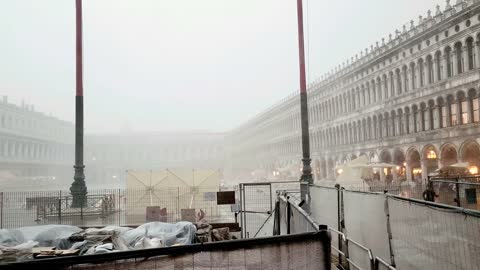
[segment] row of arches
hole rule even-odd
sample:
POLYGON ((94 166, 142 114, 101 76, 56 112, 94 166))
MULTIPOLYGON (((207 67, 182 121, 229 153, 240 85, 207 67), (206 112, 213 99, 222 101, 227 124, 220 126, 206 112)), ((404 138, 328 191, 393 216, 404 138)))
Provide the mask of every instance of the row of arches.
POLYGON ((372 114, 356 120, 347 122, 327 129, 314 132, 312 140, 314 149, 321 149, 334 146, 352 144, 389 137, 399 136, 421 132, 480 122, 480 103, 478 90, 471 89, 466 93, 463 91, 422 101, 408 106, 394 109, 385 112, 372 114))
POLYGON ((471 36, 429 54, 425 55, 414 61, 408 62, 389 71, 382 74, 374 75, 357 86, 324 101, 316 104, 311 107, 310 119, 315 123, 333 119, 344 113, 349 113, 369 105, 377 103, 413 90, 417 89, 480 67, 480 35, 476 35, 476 40, 471 36))
POLYGON ((333 179, 335 176, 335 167, 339 165, 344 164, 361 156, 366 156, 371 163, 385 163, 397 165, 396 168, 379 171, 383 176, 386 182, 397 180, 421 181, 427 178, 428 174, 440 168, 462 162, 469 162, 469 168, 472 174, 478 174, 480 167, 480 144, 474 139, 468 139, 459 144, 450 142, 439 145, 435 144, 415 145, 408 147, 404 147, 388 149, 382 149, 378 151, 354 153, 339 155, 335 157, 323 157, 315 158, 312 165, 315 179, 333 179))
POLYGON ((73 146, 69 145, 55 144, 48 144, 36 142, 31 142, 14 139, 4 138, 0 138, 0 157, 10 160, 42 161, 54 161, 67 162, 71 163, 71 160, 73 156, 73 146))

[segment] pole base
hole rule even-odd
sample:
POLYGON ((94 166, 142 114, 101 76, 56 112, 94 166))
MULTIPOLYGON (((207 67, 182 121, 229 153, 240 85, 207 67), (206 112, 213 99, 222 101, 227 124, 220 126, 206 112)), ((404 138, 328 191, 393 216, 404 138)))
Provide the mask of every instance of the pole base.
POLYGON ((303 171, 302 175, 300 179, 301 182, 307 182, 308 184, 312 184, 314 183, 313 178, 311 164, 311 159, 307 158, 308 159, 302 159, 303 165, 303 171))
POLYGON ((70 188, 70 191, 72 195, 72 202, 71 207, 74 208, 82 208, 86 207, 87 199, 87 189, 85 181, 84 168, 86 166, 74 166, 75 171, 74 180, 70 188))

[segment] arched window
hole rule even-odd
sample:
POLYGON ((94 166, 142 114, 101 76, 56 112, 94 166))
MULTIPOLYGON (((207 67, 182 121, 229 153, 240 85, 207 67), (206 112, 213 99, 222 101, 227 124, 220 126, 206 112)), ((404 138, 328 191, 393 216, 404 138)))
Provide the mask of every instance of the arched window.
MULTIPOLYGON (((416 83, 417 77, 416 72, 416 68, 415 63, 411 63, 410 65, 410 69, 409 74, 410 72, 410 78, 411 82, 410 83, 412 87, 413 88, 409 90, 413 90, 417 87, 416 83)), ((408 77, 407 75, 406 77, 408 77)), ((408 81, 408 78, 407 79, 408 81)))
POLYGON ((422 59, 420 59, 418 63, 418 68, 419 80, 419 87, 423 87, 424 85, 425 72, 424 67, 424 60, 422 59))
POLYGON ((453 70, 452 57, 451 48, 449 47, 448 46, 445 50, 445 56, 444 54, 445 60, 445 62, 446 66, 442 68, 446 68, 446 77, 449 78, 452 76, 452 68, 453 70))
POLYGON ((471 97, 472 107, 472 119, 474 123, 476 123, 480 121, 480 117, 479 112, 480 114, 479 107, 479 102, 478 95, 475 94, 475 95, 471 97))
POLYGON ((441 52, 438 51, 435 55, 436 70, 435 71, 437 76, 437 80, 441 80, 443 79, 443 75, 442 72, 444 68, 443 65, 442 57, 441 52))
POLYGON ((476 63, 475 62, 475 53, 473 41, 473 38, 469 37, 466 42, 467 58, 467 64, 465 65, 467 69, 468 70, 472 70, 474 67, 476 63))
POLYGON ((458 123, 457 118, 458 110, 458 106, 456 102, 452 101, 450 104, 450 112, 451 126, 456 126, 458 123))
POLYGON ((462 44, 459 42, 455 44, 455 55, 456 63, 454 63, 456 66, 457 74, 459 74, 463 72, 463 63, 466 59, 465 60, 463 59, 462 48, 462 44))

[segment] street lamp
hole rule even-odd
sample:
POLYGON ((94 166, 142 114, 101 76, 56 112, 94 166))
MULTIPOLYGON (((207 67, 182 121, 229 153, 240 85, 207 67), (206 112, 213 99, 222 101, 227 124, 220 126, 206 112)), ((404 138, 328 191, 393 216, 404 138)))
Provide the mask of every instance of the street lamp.
POLYGON ((300 94, 301 116, 302 144, 302 150, 303 156, 302 160, 303 164, 303 172, 300 181, 302 182, 306 182, 309 184, 313 184, 313 179, 312 174, 310 153, 309 134, 308 108, 307 93, 305 66, 304 36, 303 21, 303 9, 302 0, 297 0, 298 33, 299 51, 300 84, 300 94))
POLYGON ((75 107, 76 105, 75 140, 75 163, 74 168, 75 172, 74 177, 74 181, 71 186, 70 189, 72 196, 72 207, 77 208, 84 207, 86 203, 87 187, 86 188, 83 159, 83 119, 83 67, 82 20, 82 0, 76 0, 75 4, 76 12, 76 100, 75 107))

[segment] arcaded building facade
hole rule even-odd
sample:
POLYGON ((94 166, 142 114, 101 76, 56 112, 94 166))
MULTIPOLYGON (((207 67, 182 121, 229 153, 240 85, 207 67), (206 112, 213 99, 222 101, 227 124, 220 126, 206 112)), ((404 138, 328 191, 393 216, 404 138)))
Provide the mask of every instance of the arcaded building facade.
MULTIPOLYGON (((469 162, 473 174, 480 168, 480 147, 480 0, 462 1, 458 0, 454 3, 447 2, 444 8, 437 7, 394 33, 371 46, 339 66, 309 86, 309 120, 313 171, 316 179, 334 179, 337 166, 360 156, 366 156, 370 162, 383 162, 398 165, 395 169, 378 171, 382 180, 393 180, 399 178, 418 181, 440 167, 460 162, 469 162)), ((233 173, 237 173, 262 169, 273 175, 276 170, 287 167, 300 168, 301 152, 300 114, 299 97, 293 94, 266 111, 232 131, 229 140, 230 165, 233 173)))

